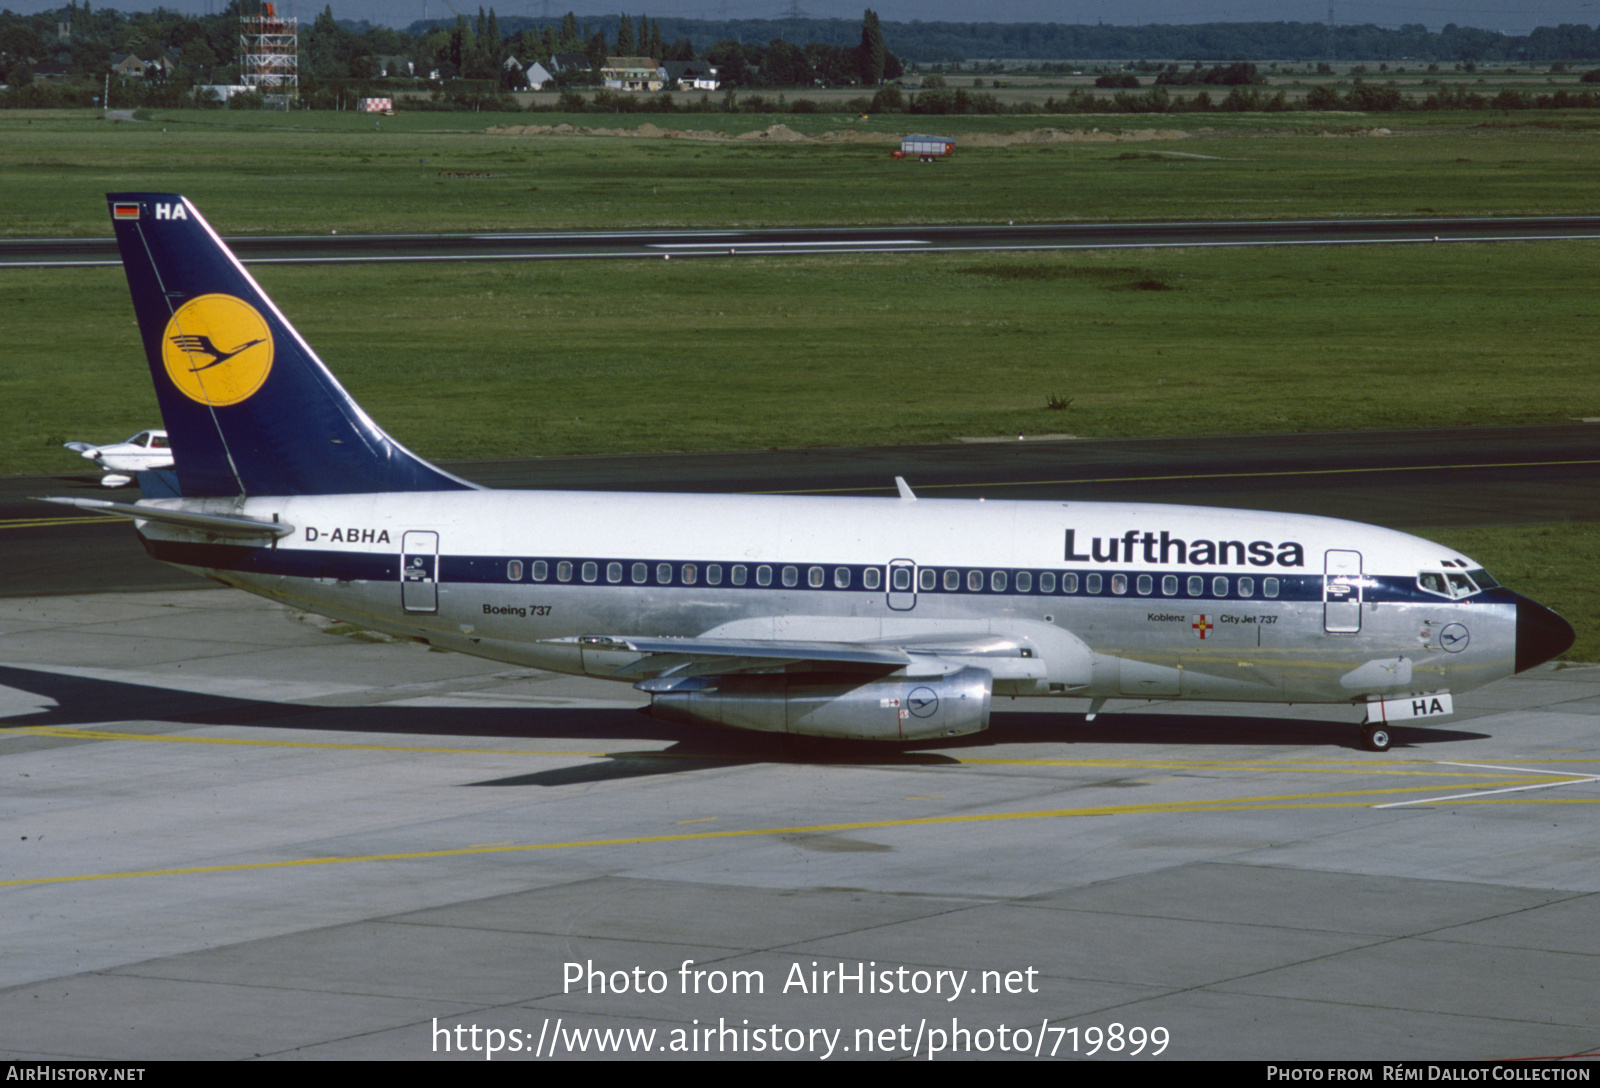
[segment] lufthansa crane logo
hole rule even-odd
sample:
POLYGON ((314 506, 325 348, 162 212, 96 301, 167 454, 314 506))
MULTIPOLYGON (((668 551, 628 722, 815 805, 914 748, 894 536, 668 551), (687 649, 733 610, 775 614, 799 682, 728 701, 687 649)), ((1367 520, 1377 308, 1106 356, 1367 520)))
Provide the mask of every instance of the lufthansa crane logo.
POLYGON ((192 299, 177 310, 167 324, 163 339, 163 359, 168 376, 179 391, 194 401, 213 406, 226 406, 240 403, 254 394, 264 383, 273 365, 274 347, 270 329, 260 312, 239 298, 221 294, 208 294, 192 299))

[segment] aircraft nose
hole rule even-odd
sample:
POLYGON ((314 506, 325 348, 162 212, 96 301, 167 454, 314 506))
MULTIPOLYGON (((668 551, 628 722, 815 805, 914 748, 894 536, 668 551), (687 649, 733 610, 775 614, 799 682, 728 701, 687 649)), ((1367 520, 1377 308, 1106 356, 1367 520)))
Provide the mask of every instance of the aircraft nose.
POLYGON ((1515 672, 1522 672, 1545 662, 1566 651, 1575 642, 1575 632, 1571 625, 1554 611, 1518 595, 1516 607, 1516 633, 1515 672))

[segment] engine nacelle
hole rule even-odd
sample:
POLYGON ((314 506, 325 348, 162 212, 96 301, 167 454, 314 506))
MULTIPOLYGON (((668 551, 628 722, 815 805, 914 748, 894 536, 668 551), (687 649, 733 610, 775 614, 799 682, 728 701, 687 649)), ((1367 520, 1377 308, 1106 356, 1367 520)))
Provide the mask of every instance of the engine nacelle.
POLYGON ((672 690, 653 694, 651 714, 664 720, 685 723, 709 723, 742 729, 844 739, 884 741, 929 739, 978 733, 989 727, 992 675, 983 669, 968 667, 940 677, 889 677, 861 682, 844 675, 823 679, 803 674, 743 675, 695 678, 672 690))

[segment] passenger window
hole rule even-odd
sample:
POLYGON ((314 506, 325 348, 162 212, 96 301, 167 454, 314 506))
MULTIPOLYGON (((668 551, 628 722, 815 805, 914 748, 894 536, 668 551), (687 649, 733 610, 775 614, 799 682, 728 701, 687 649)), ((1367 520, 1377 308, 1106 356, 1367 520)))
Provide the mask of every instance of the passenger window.
POLYGON ((846 589, 850 588, 852 579, 849 567, 837 567, 834 572, 834 584, 837 589, 846 589))
POLYGON ((969 591, 976 592, 981 592, 983 585, 983 575, 982 571, 976 570, 968 571, 967 580, 967 587, 969 591))
POLYGON ((811 588, 820 588, 825 584, 826 576, 824 569, 820 566, 813 566, 808 569, 808 583, 811 588))
POLYGON ((697 579, 697 567, 693 564, 684 564, 681 569, 681 580, 683 585, 692 585, 696 583, 697 579))
POLYGON ((722 569, 720 564, 708 564, 705 572, 707 585, 715 586, 720 585, 722 581, 722 569))
POLYGON ((1118 573, 1112 575, 1111 584, 1111 589, 1113 594, 1121 595, 1127 593, 1128 583, 1128 578, 1126 574, 1118 573))
POLYGON ((1162 594, 1166 597, 1176 597, 1178 593, 1179 580, 1176 575, 1164 575, 1162 579, 1162 594))
POLYGON ((1015 584, 1016 590, 1020 593, 1029 593, 1032 591, 1033 579, 1031 572, 1025 571, 1021 571, 1016 574, 1015 584))
POLYGON ((1196 597, 1203 596, 1205 583, 1204 577, 1199 575, 1190 575, 1187 580, 1187 594, 1191 597, 1196 597))
POLYGON ((1228 596, 1229 581, 1227 577, 1218 575, 1212 579, 1212 590, 1213 596, 1220 598, 1224 598, 1228 596))
POLYGON ((911 569, 904 566, 891 568, 891 587, 893 592, 906 592, 912 589, 911 569))
POLYGON ((786 587, 793 588, 799 583, 799 573, 796 567, 789 565, 785 565, 782 569, 782 584, 786 587))
POLYGON ((631 579, 634 584, 643 584, 648 581, 648 564, 643 562, 634 562, 631 568, 631 579))
POLYGON ((747 582, 748 571, 746 566, 739 564, 735 564, 731 569, 731 580, 733 585, 738 586, 744 586, 747 582))
POLYGON ((948 569, 944 571, 943 580, 943 588, 947 591, 959 591, 961 583, 961 576, 959 571, 954 569, 948 569))
POLYGON ((932 591, 937 588, 937 582, 938 576, 937 571, 931 568, 921 568, 919 572, 919 586, 922 591, 932 591))
POLYGON ((547 579, 549 573, 548 562, 541 560, 533 562, 531 572, 533 581, 542 582, 547 579))
POLYGON ((656 570, 656 576, 658 584, 669 585, 672 583, 673 573, 673 568, 671 563, 658 563, 656 570))
POLYGON ((1102 587, 1102 576, 1097 573, 1091 573, 1085 579, 1085 589, 1088 594, 1100 594, 1102 587))
POLYGON ((571 581, 573 574, 573 564, 569 561, 561 561, 557 563, 556 572, 558 581, 565 583, 571 581))
POLYGON ((1142 596, 1148 596, 1153 592, 1154 584, 1153 577, 1149 575, 1141 575, 1137 577, 1136 588, 1136 592, 1142 596))
POLYGON ((1039 587, 1041 593, 1049 594, 1055 592, 1056 584, 1056 576, 1054 572, 1042 572, 1039 577, 1039 587))
POLYGON ((607 565, 607 582, 614 584, 621 582, 623 578, 623 564, 619 562, 609 562, 607 565))
POLYGON ((582 580, 586 583, 592 583, 596 581, 598 577, 598 564, 593 561, 585 561, 582 565, 582 580))
POLYGON ((1280 583, 1278 578, 1274 577, 1267 577, 1263 579, 1263 596, 1267 598, 1278 598, 1280 590, 1280 583))
POLYGON ((1064 594, 1075 594, 1078 590, 1079 579, 1077 573, 1067 573, 1062 575, 1061 582, 1061 589, 1064 594))
POLYGON ((1007 587, 1008 577, 1007 571, 996 571, 992 572, 990 580, 990 587, 993 592, 1005 592, 1007 587))
POLYGON ((756 570, 756 581, 759 586, 770 586, 772 581, 772 571, 770 566, 766 565, 759 565, 756 570))
POLYGON ((1254 596, 1254 578, 1249 576, 1241 576, 1237 581, 1236 585, 1239 596, 1245 598, 1254 596))
POLYGON ((521 560, 510 560, 507 564, 507 579, 513 582, 517 582, 521 580, 523 571, 523 565, 521 560))
POLYGON ((881 587, 882 581, 882 572, 881 568, 873 567, 864 568, 863 575, 863 580, 864 588, 870 591, 876 591, 881 587))

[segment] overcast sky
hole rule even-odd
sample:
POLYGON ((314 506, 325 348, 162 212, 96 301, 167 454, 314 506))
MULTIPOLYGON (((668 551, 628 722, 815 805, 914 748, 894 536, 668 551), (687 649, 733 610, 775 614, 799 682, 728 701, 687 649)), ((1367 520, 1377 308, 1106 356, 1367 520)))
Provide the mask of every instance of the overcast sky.
MULTIPOLYGON (((1130 25, 1157 23, 1327 21, 1329 0, 877 0, 871 6, 885 21, 1042 22, 1130 25)), ((1436 32, 1448 22, 1524 35, 1535 27, 1572 23, 1592 26, 1600 23, 1600 0, 1465 0, 1458 4, 1435 0, 1334 0, 1331 6, 1336 24, 1372 24, 1388 27, 1417 22, 1436 32)), ((809 17, 859 19, 865 4, 860 0, 631 0, 630 16, 709 18, 777 18, 796 10, 809 17)), ((451 9, 445 0, 331 0, 336 17, 402 26, 422 17, 450 17, 451 9)), ((498 15, 589 14, 610 10, 607 6, 575 6, 571 0, 512 0, 492 3, 498 15)), ((148 11, 158 6, 195 14, 215 13, 225 6, 224 0, 93 0, 93 6, 148 11)), ((278 11, 308 20, 322 11, 328 0, 279 0, 278 11)), ((14 12, 33 13, 60 8, 61 0, 0 0, 0 5, 14 12)), ((479 5, 469 0, 451 0, 458 10, 475 14, 479 5)))

